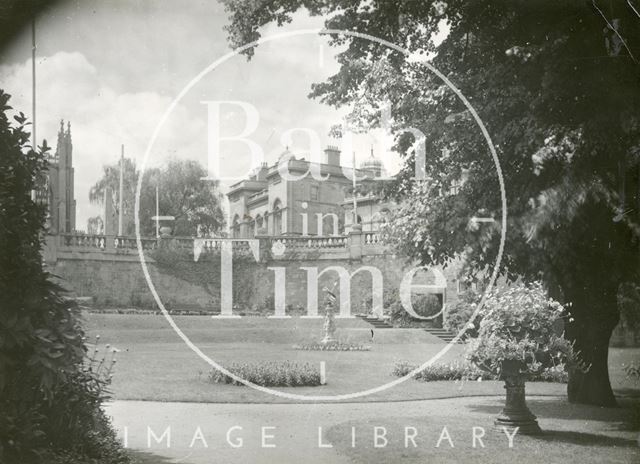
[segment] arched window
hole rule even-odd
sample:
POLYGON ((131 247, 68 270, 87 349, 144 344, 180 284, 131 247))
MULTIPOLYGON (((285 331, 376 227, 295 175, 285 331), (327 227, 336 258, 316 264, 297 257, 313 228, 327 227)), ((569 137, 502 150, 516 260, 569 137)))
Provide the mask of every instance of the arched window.
POLYGON ((240 223, 239 216, 236 214, 233 219, 232 224, 232 231, 231 229, 232 238, 240 238, 240 223))
POLYGON ((261 215, 257 215, 255 219, 255 234, 259 234, 260 232, 263 228, 263 218, 261 215))
POLYGON ((275 199, 273 207, 273 235, 282 235, 282 217, 281 202, 279 199, 275 199))

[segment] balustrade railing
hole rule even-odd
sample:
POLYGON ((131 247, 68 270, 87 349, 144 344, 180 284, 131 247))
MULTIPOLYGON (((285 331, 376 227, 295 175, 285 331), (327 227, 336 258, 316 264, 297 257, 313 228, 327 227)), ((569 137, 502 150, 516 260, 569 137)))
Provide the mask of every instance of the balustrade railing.
POLYGON ((363 245, 376 245, 381 244, 381 241, 380 236, 378 232, 365 232, 363 235, 363 245))
MULTIPOLYGON (((320 251, 341 251, 346 250, 350 247, 353 237, 346 236, 273 236, 260 238, 268 248, 276 251, 280 254, 287 252, 320 251)), ((110 237, 103 234, 92 235, 86 234, 60 234, 59 245, 63 248, 74 249, 84 251, 107 251, 131 253, 137 251, 137 241, 135 236, 122 236, 110 237), (108 243, 108 239, 114 242, 108 243)), ((222 238, 199 238, 195 244, 193 237, 170 237, 159 239, 152 237, 141 237, 141 241, 143 250, 153 250, 159 247, 161 242, 165 241, 170 248, 182 250, 194 250, 194 244, 198 249, 198 254, 219 251, 223 242, 232 239, 222 238)), ((374 246, 383 245, 378 232, 363 232, 361 236, 362 246, 374 246)), ((234 255, 252 253, 248 243, 242 240, 232 240, 234 255)))
MULTIPOLYGON (((109 237, 103 234, 61 234, 59 243, 62 248, 67 248, 85 251, 104 251, 110 249, 123 251, 128 250, 137 250, 137 244, 136 237, 124 236, 109 237), (113 243, 108 243, 107 240, 113 240, 113 243)), ((141 237, 142 246, 145 251, 157 248, 157 238, 141 237)))
POLYGON ((102 250, 107 246, 105 235, 69 234, 60 234, 60 245, 64 247, 79 248, 89 250, 93 249, 102 250))
POLYGON ((345 236, 332 236, 330 237, 272 237, 271 240, 272 245, 275 244, 282 245, 286 250, 299 251, 307 249, 315 250, 328 249, 346 249, 348 246, 348 238, 345 236))
MULTIPOLYGON (((119 236, 114 238, 114 248, 117 250, 137 250, 137 241, 136 237, 126 236, 119 236)), ((151 250, 156 249, 158 245, 158 241, 156 238, 148 237, 141 237, 141 242, 143 250, 151 250)))

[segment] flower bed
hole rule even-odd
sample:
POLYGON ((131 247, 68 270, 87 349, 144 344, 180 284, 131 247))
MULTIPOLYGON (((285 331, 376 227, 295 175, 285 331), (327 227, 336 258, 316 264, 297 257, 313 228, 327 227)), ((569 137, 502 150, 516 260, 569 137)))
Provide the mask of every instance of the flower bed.
MULTIPOLYGON (((282 362, 270 362, 257 364, 241 363, 233 363, 227 367, 227 370, 239 377, 260 386, 271 387, 279 387, 316 386, 321 385, 321 381, 319 368, 317 368, 308 363, 300 364, 288 361, 282 362)), ((244 385, 216 369, 212 369, 208 378, 210 382, 237 385, 244 385)))
POLYGON ((313 343, 309 343, 300 345, 294 345, 294 349, 298 350, 313 351, 368 351, 372 348, 367 345, 356 344, 339 342, 323 344, 318 342, 313 343))

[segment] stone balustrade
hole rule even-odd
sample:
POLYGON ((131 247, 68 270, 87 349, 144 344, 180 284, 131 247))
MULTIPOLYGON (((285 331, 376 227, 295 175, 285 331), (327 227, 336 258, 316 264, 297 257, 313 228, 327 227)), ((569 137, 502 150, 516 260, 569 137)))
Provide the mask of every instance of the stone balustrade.
POLYGON ((381 240, 380 235, 376 232, 364 232, 363 235, 363 244, 364 246, 373 245, 377 245, 381 244, 381 240))
POLYGON ((104 250, 107 245, 106 236, 104 235, 69 234, 61 234, 59 237, 59 246, 66 248, 72 248, 91 251, 100 250, 104 250))
MULTIPOLYGON (((255 238, 260 240, 262 249, 270 250, 275 257, 282 256, 301 255, 308 253, 316 256, 324 253, 331 257, 335 257, 344 254, 348 256, 355 246, 360 250, 358 256, 384 254, 385 247, 377 232, 360 232, 356 234, 337 236, 261 236, 255 238)), ((55 249, 62 252, 91 252, 135 255, 138 249, 136 236, 107 236, 103 234, 92 235, 88 234, 73 233, 56 236, 49 236, 55 249)), ((252 252, 246 241, 240 239, 218 238, 198 238, 197 242, 198 254, 218 254, 224 241, 231 241, 235 256, 248 255, 252 252)), ((161 246, 166 246, 172 249, 194 251, 194 237, 177 237, 171 236, 158 239, 154 237, 141 237, 140 240, 144 251, 154 250, 161 246)))
POLYGON ((312 237, 269 237, 272 244, 278 243, 283 245, 288 249, 294 250, 307 249, 322 249, 347 248, 348 244, 346 236, 341 236, 319 237, 316 236, 312 237))

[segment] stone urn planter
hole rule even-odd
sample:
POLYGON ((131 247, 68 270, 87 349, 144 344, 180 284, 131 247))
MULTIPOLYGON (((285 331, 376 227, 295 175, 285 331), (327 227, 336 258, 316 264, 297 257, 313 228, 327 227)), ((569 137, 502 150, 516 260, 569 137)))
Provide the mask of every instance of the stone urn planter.
POLYGON ((505 381, 506 398, 505 405, 502 411, 493 424, 500 432, 504 426, 510 433, 516 428, 518 428, 518 433, 528 435, 539 434, 542 432, 537 422, 536 417, 528 408, 526 404, 525 391, 525 382, 526 378, 523 370, 527 368, 523 362, 516 360, 504 360, 501 364, 500 380, 505 381))

